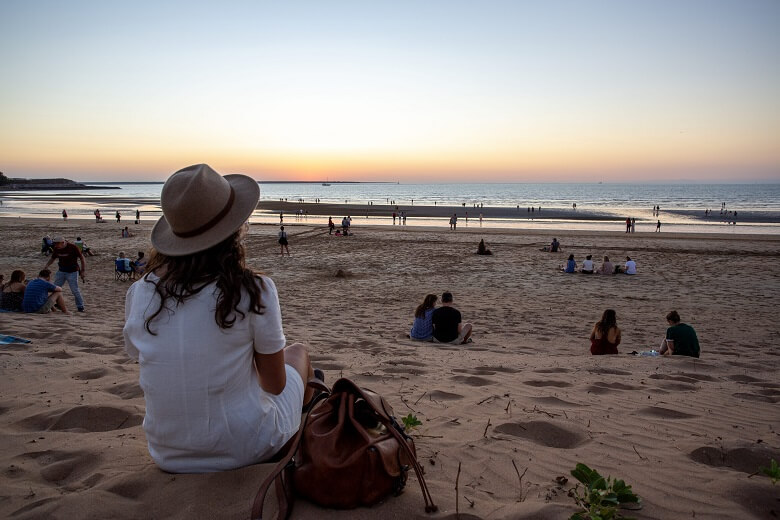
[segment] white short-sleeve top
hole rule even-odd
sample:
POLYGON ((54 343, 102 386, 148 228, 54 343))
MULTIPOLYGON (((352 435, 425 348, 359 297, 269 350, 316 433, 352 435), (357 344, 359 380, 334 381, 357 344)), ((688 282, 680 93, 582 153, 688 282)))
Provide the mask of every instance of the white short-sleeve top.
MULTIPOLYGON (((166 308, 150 323, 155 336, 145 330, 145 319, 159 307, 160 299, 153 282, 160 280, 153 273, 131 285, 126 296, 124 336, 127 354, 140 363, 140 385, 145 395, 146 409, 143 425, 152 459, 164 470, 174 472, 199 472, 225 470, 256 463, 275 454, 295 431, 286 431, 273 396, 260 389, 252 353, 272 354, 284 348, 285 342, 277 291, 272 279, 263 276, 262 301, 264 314, 246 312, 243 318, 238 314, 232 328, 221 329, 215 319, 217 288, 212 283, 177 307, 170 299, 166 308)), ((244 293, 238 308, 247 310, 249 297, 244 293)))

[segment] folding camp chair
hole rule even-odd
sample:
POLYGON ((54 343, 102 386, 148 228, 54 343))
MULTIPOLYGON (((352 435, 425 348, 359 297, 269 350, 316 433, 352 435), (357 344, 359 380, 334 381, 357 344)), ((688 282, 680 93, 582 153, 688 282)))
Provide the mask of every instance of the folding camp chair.
POLYGON ((133 271, 130 265, 129 259, 125 258, 117 258, 115 261, 115 280, 122 281, 129 281, 130 274, 134 272, 133 271))

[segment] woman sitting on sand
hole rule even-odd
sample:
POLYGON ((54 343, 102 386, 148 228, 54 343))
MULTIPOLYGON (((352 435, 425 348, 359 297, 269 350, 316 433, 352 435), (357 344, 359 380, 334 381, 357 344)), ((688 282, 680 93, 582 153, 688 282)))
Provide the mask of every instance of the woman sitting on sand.
POLYGON ((585 260, 583 262, 581 269, 581 273, 586 274, 593 274, 594 272, 594 267, 592 259, 592 255, 587 255, 585 260))
POLYGON ((313 374, 306 348, 299 343, 286 347, 276 287, 271 279, 246 268, 244 239, 248 230, 246 222, 258 203, 259 189, 257 182, 244 174, 221 176, 207 165, 195 165, 176 172, 166 182, 161 193, 162 216, 152 230, 151 241, 156 250, 148 264, 146 275, 129 288, 126 299, 125 348, 130 357, 140 362, 140 382, 147 406, 143 424, 151 457, 164 471, 188 473, 227 470, 269 460, 298 431, 303 404, 311 398, 312 389, 305 390, 305 383, 313 374))
POLYGON ((604 256, 603 263, 599 272, 601 274, 606 274, 610 275, 615 274, 615 269, 614 264, 610 261, 608 256, 604 256))
POLYGON ((14 270, 11 275, 10 281, 0 287, 0 309, 5 311, 22 312, 22 303, 26 287, 25 282, 25 273, 20 270, 14 270))
POLYGON ((561 266, 561 270, 566 273, 575 273, 576 271, 576 262, 573 254, 570 254, 567 260, 567 262, 565 266, 561 266))
POLYGON ((432 341, 433 335, 432 315, 434 311, 437 300, 437 296, 433 294, 427 294, 422 304, 417 307, 414 314, 415 318, 410 333, 410 338, 419 341, 432 341))
POLYGON ((479 244, 478 245, 477 255, 492 255, 492 252, 488 249, 486 247, 484 241, 484 239, 481 239, 479 244))
POLYGON ((595 324, 590 336, 591 344, 591 355, 618 354, 617 347, 620 343, 621 339, 621 332, 616 323, 616 315, 615 311, 607 308, 604 312, 600 321, 595 324))

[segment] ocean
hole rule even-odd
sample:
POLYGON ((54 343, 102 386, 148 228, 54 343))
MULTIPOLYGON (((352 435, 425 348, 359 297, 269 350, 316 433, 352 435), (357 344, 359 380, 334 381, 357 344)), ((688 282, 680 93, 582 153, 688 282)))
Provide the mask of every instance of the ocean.
MULTIPOLYGON (((440 184, 362 183, 261 183, 261 201, 304 201, 303 207, 317 200, 324 203, 353 205, 358 208, 371 204, 460 206, 467 210, 476 206, 558 209, 570 209, 576 203, 578 219, 547 221, 543 220, 489 219, 483 225, 490 227, 522 227, 560 229, 616 229, 615 224, 582 219, 589 211, 616 215, 616 219, 634 216, 639 224, 655 223, 652 206, 660 205, 665 231, 752 233, 780 234, 780 184, 642 184, 594 183, 461 183, 440 184), (718 215, 724 203, 727 210, 757 217, 733 226, 726 225, 718 215), (713 217, 707 220, 702 219, 705 209, 712 209, 713 217)), ((159 199, 162 183, 117 183, 92 183, 106 188, 96 190, 0 192, 0 216, 14 216, 58 218, 63 208, 73 217, 90 216, 96 207, 109 219, 118 208, 128 220, 138 207, 147 219, 160 216, 159 199), (121 189, 108 189, 110 185, 121 189)), ((257 222, 278 221, 278 216, 258 210, 252 220, 257 222)), ((438 225, 443 219, 411 219, 410 225, 438 225)), ((373 224, 387 224, 389 219, 372 217, 365 220, 373 224)))

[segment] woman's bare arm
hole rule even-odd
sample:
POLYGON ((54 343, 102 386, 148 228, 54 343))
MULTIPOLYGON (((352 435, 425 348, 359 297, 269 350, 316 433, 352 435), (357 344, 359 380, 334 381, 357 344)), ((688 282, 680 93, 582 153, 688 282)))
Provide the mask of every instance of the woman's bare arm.
POLYGON ((274 395, 279 395, 284 389, 286 385, 286 375, 284 350, 271 354, 264 354, 254 353, 254 360, 258 375, 260 387, 265 391, 274 395))

